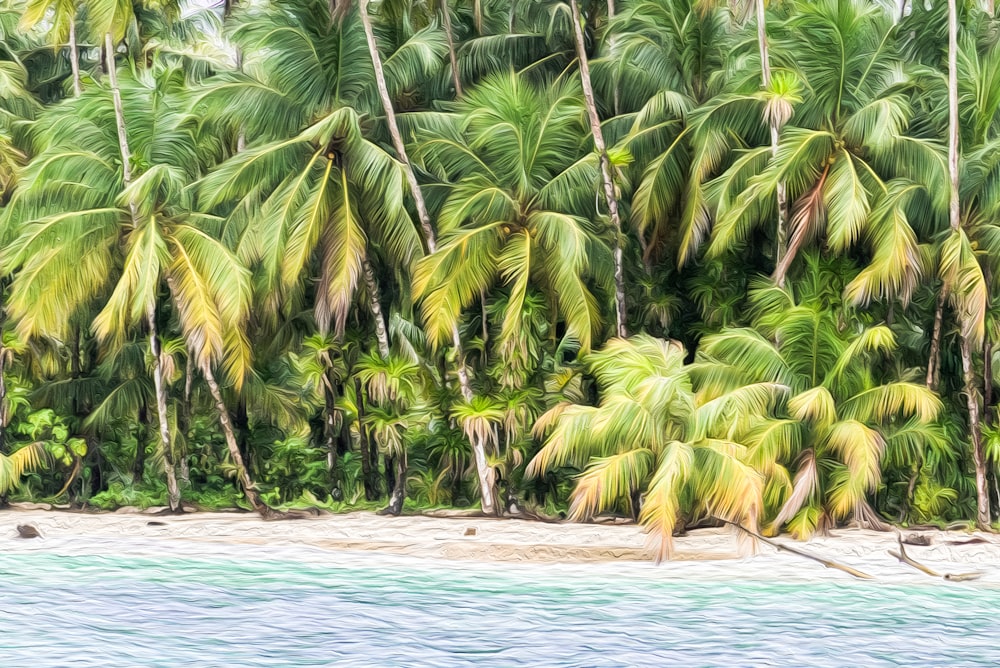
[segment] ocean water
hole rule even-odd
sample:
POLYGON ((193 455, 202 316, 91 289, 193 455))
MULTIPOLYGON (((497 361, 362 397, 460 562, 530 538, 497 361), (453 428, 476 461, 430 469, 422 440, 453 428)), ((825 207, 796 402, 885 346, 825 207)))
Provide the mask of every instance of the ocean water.
POLYGON ((886 584, 839 579, 777 583, 762 579, 666 577, 652 566, 539 566, 448 562, 350 552, 301 552, 235 545, 193 557, 149 544, 127 557, 119 544, 103 550, 38 550, 0 554, 0 666, 588 666, 1000 666, 1000 589, 970 583, 886 584))

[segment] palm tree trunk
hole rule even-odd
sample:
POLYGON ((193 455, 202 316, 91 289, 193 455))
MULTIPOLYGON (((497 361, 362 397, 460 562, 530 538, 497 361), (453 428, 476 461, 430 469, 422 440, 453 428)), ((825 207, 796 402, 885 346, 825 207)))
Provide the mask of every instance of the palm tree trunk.
POLYGON ((578 60, 585 102, 592 132, 595 148, 598 152, 605 199, 612 225, 614 237, 613 245, 617 336, 623 338, 627 336, 626 323, 625 290, 623 264, 623 254, 621 245, 622 227, 609 158, 603 136, 590 77, 589 66, 581 23, 582 19, 579 10, 577 0, 571 0, 572 19, 578 60))
POLYGON ((251 507, 264 518, 270 518, 274 516, 274 511, 261 500, 258 490, 251 480, 238 445, 228 409, 225 404, 220 389, 209 364, 202 365, 202 371, 216 406, 218 416, 229 452, 237 471, 238 480, 251 507))
MULTIPOLYGON (((499 511, 494 498, 495 478, 494 471, 487 461, 485 450, 485 445, 481 437, 476 436, 473 443, 473 452, 480 486, 482 511, 489 516, 495 514, 499 511)), ((460 337, 457 327, 453 331, 453 343, 455 350, 457 373, 459 380, 460 389, 464 399, 468 402, 472 400, 473 394, 464 361, 464 355, 460 337)))
POLYGON ((354 381, 356 397, 355 401, 357 409, 357 419, 362 470, 363 483, 366 500, 371 501, 377 500, 379 496, 379 488, 377 480, 377 451, 373 458, 372 451, 377 449, 370 447, 370 437, 365 420, 366 407, 363 389, 360 379, 355 376, 354 381))
POLYGON ((132 179, 131 159, 127 136, 121 95, 117 77, 115 58, 115 47, 110 32, 105 34, 105 54, 107 70, 113 99, 116 122, 116 127, 120 151, 123 164, 123 179, 126 185, 130 184, 132 179))
POLYGON ((178 418, 178 431, 182 437, 182 452, 179 459, 180 479, 186 483, 190 483, 190 471, 188 461, 189 452, 188 441, 191 419, 191 405, 194 364, 190 354, 186 356, 184 390, 178 418))
POLYGON ((380 354, 383 360, 388 360, 390 353, 390 346, 385 319, 380 304, 380 291, 371 264, 366 256, 363 261, 363 274, 369 299, 369 306, 375 321, 376 336, 380 354))
MULTIPOLYGON (((436 238, 424 198, 398 129, 391 99, 388 93, 382 64, 368 11, 368 0, 359 0, 359 12, 362 22, 381 100, 393 145, 404 168, 410 190, 414 200, 427 249, 432 253, 436 251, 436 238)), ((482 508, 485 514, 495 514, 492 489, 492 472, 486 459, 484 444, 480 441, 472 443, 477 465, 482 497, 482 508)), ((464 363, 460 338, 457 326, 453 330, 457 370, 463 397, 469 402, 473 395, 464 363)))
POLYGON ((974 371, 972 367, 971 352, 968 337, 962 335, 961 340, 961 353, 967 405, 969 416, 969 426, 972 445, 977 495, 977 526, 982 530, 990 530, 990 503, 987 485, 985 461, 983 450, 978 400, 979 396, 974 371))
POLYGON ((391 462, 387 461, 387 469, 393 469, 393 474, 392 489, 388 506, 380 513, 397 516, 401 513, 405 499, 405 479, 407 464, 405 450, 392 458, 391 462))
MULTIPOLYGON (((763 88, 768 89, 771 84, 771 73, 768 43, 766 29, 766 18, 764 0, 755 0, 758 43, 762 74, 762 82, 763 88)), ((776 192, 778 215, 776 235, 777 243, 776 263, 780 263, 787 252, 787 225, 788 209, 785 183, 782 181, 777 184, 776 192)), ((773 118, 770 121, 771 149, 772 159, 777 157, 780 130, 777 119, 773 118)))
POLYGON ((77 97, 81 96, 82 90, 79 61, 79 50, 77 42, 76 25, 75 17, 71 17, 69 28, 69 41, 70 59, 73 81, 74 95, 77 97))
POLYGON ((449 7, 447 0, 440 0, 440 11, 442 15, 449 53, 449 58, 453 84, 455 88, 455 93, 456 99, 462 97, 463 93, 457 61, 449 7))
POLYGON ((173 512, 180 512, 180 494, 176 477, 170 439, 167 404, 167 392, 164 374, 162 355, 155 319, 155 308, 151 305, 147 310, 147 323, 149 327, 149 339, 150 349, 155 361, 154 372, 154 385, 155 389, 160 442, 163 451, 164 465, 164 471, 167 483, 169 508, 173 512))
MULTIPOLYGON (((404 145, 398 126, 391 99, 388 92, 382 63, 368 10, 369 0, 359 0, 359 12, 366 37, 367 44, 375 75, 377 87, 386 118, 387 124, 393 145, 399 159, 402 163, 410 190, 414 200, 421 226, 427 240, 434 239, 434 234, 426 204, 404 145)), ((429 246, 429 251, 433 252, 434 248, 429 246)))
MULTIPOLYGON (((970 434, 972 444, 977 493, 977 526, 988 531, 990 522, 989 501, 979 415, 979 394, 972 363, 972 347, 966 323, 961 323, 960 345, 970 434)), ((957 35, 958 31, 957 0, 948 0, 948 90, 949 124, 948 159, 950 181, 949 204, 949 220, 951 229, 956 233, 960 228, 959 173, 959 130, 957 56, 958 50, 957 35)))
MULTIPOLYGON (((172 512, 180 512, 180 494, 174 469, 168 419, 166 386, 164 378, 162 356, 156 323, 155 304, 148 304, 146 315, 149 331, 149 340, 150 350, 155 360, 154 379, 160 441, 164 456, 164 469, 168 491, 168 504, 172 512)), ((106 65, 112 94, 118 140, 123 169, 123 181, 126 186, 130 184, 132 179, 131 160, 121 95, 117 77, 115 58, 115 46, 110 31, 104 35, 106 65)), ((136 223, 136 205, 130 202, 129 206, 133 225, 136 223)))
POLYGON ((939 294, 935 311, 934 323, 932 331, 931 346, 928 362, 928 366, 926 380, 926 386, 933 391, 937 389, 939 374, 941 352, 940 348, 941 344, 943 313, 947 294, 946 287, 942 286, 939 294))

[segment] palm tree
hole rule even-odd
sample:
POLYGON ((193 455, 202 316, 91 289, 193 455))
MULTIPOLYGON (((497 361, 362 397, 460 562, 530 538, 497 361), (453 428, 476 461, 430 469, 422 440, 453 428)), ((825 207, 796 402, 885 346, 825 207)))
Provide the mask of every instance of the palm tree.
MULTIPOLYGON (((622 226, 615 183, 612 177, 612 168, 604 138, 590 75, 590 67, 581 23, 583 19, 576 0, 570 0, 571 11, 577 58, 586 110, 595 149, 598 155, 604 197, 611 223, 613 242, 615 293, 616 332, 618 337, 623 338, 627 336, 626 326, 627 322, 622 244, 622 226)), ((609 4, 609 12, 613 15, 613 4, 609 4)))
POLYGON ((768 497, 783 499, 772 522, 776 531, 786 524, 796 536, 807 536, 853 514, 861 523, 882 526, 865 498, 880 484, 882 456, 898 429, 918 444, 933 438, 931 426, 942 406, 937 396, 922 385, 906 381, 879 382, 871 369, 881 355, 891 355, 898 343, 887 326, 862 327, 851 319, 843 328, 836 312, 822 303, 833 289, 827 283, 820 292, 797 302, 790 288, 762 287, 753 297, 758 309, 753 328, 731 328, 703 339, 692 373, 699 396, 706 400, 725 395, 740 387, 754 387, 765 382, 776 388, 774 412, 759 415, 741 425, 737 433, 748 448, 747 462, 768 476, 768 497), (795 467, 794 478, 788 471, 789 464, 795 467))
POLYGON ((764 478, 745 461, 747 447, 726 434, 749 415, 766 412, 772 387, 746 388, 705 403, 695 395, 684 360, 685 352, 678 343, 640 335, 627 340, 613 338, 602 350, 589 356, 586 362, 598 385, 601 402, 596 406, 561 403, 541 417, 535 429, 539 435, 548 434, 545 444, 528 466, 526 475, 535 476, 567 466, 584 472, 578 477, 569 514, 574 519, 583 519, 623 504, 634 509, 641 493, 642 497, 639 519, 658 544, 658 558, 670 558, 674 528, 682 515, 692 519, 698 514, 723 518, 755 531, 763 506, 764 478))
POLYGON ((780 287, 800 250, 812 239, 824 235, 831 251, 841 253, 864 239, 870 249, 872 261, 847 287, 848 296, 855 304, 867 304, 877 298, 907 302, 921 279, 922 264, 916 236, 909 224, 910 203, 915 192, 926 192, 943 211, 944 162, 934 142, 907 133, 907 122, 914 114, 898 76, 898 59, 887 41, 895 28, 878 8, 831 0, 798 6, 784 27, 787 37, 773 44, 772 55, 811 91, 796 110, 795 125, 785 125, 776 155, 769 160, 769 147, 749 148, 710 188, 718 207, 709 253, 715 256, 744 242, 751 230, 770 215, 778 184, 785 183, 791 208, 789 249, 775 269, 774 278, 780 287), (830 59, 830 48, 836 49, 841 57, 830 59))
POLYGON ((549 301, 565 324, 567 336, 577 340, 584 351, 589 350, 600 321, 596 301, 588 284, 607 280, 608 251, 587 216, 591 190, 598 179, 596 155, 582 151, 585 138, 585 113, 576 84, 562 83, 539 88, 515 74, 491 79, 468 91, 453 113, 435 115, 426 140, 418 148, 425 168, 435 173, 448 190, 437 218, 443 241, 436 251, 418 262, 413 288, 420 301, 427 334, 432 343, 445 343, 461 320, 462 312, 499 283, 510 289, 498 344, 502 358, 509 361, 517 357, 516 334, 521 328, 522 308, 530 286, 535 284, 549 292, 549 301))
MULTIPOLYGON (((227 377, 238 386, 248 371, 249 348, 241 328, 247 317, 250 277, 230 252, 208 231, 212 221, 190 216, 184 188, 197 176, 202 161, 176 96, 184 81, 178 69, 153 69, 121 88, 130 104, 119 128, 127 122, 137 140, 127 154, 146 169, 133 180, 118 160, 121 143, 101 130, 118 112, 104 91, 87 91, 79 98, 54 109, 44 120, 46 130, 39 150, 4 218, 12 242, 3 255, 4 268, 15 273, 9 305, 23 337, 61 336, 73 314, 89 308, 97 299, 107 299, 93 326, 99 339, 119 345, 130 331, 147 328, 164 463, 171 509, 178 510, 180 501, 174 470, 167 404, 167 377, 160 339, 160 289, 166 285, 191 353, 219 403, 213 366, 221 361, 227 377), (115 283, 114 265, 120 266, 120 276, 115 283), (58 291, 60 300, 45 297, 58 291)), ((263 511, 225 420, 220 413, 235 465, 252 506, 263 511)))

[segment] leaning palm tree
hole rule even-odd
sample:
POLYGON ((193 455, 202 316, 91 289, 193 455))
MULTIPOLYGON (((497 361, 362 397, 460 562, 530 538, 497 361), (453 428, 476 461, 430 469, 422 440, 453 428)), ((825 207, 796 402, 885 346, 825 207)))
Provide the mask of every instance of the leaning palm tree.
POLYGON ((699 396, 707 400, 730 393, 737 388, 769 383, 782 388, 774 413, 759 415, 743 424, 737 432, 748 448, 747 461, 768 476, 769 498, 782 500, 772 521, 775 531, 786 525, 795 536, 807 536, 853 514, 861 522, 876 526, 882 525, 866 500, 880 482, 882 457, 887 446, 898 430, 918 445, 936 438, 931 426, 941 408, 940 399, 923 385, 906 381, 880 382, 872 367, 882 356, 891 355, 898 345, 893 332, 884 325, 863 328, 849 320, 850 325, 841 328, 837 314, 817 299, 797 303, 791 290, 772 286, 761 288, 754 296, 758 311, 753 327, 728 329, 702 340, 698 359, 692 370, 699 396))
POLYGON ((600 397, 598 406, 561 403, 541 417, 535 427, 536 435, 548 434, 544 446, 527 466, 528 477, 567 467, 581 471, 573 494, 570 516, 580 520, 623 504, 633 508, 642 494, 639 519, 658 545, 658 558, 671 557, 673 531, 683 515, 691 520, 697 515, 717 517, 755 531, 763 506, 764 477, 746 461, 747 447, 731 437, 732 429, 753 416, 766 414, 775 388, 764 382, 758 387, 747 386, 710 401, 701 401, 694 392, 683 349, 678 343, 640 335, 627 339, 612 339, 603 349, 589 356, 586 363, 596 380, 600 397))

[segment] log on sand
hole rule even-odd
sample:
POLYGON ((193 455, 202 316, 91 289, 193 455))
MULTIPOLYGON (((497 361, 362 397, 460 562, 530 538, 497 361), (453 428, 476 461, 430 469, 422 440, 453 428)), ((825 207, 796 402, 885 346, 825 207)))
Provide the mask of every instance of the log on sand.
POLYGON ((956 574, 948 573, 941 574, 926 566, 912 559, 906 554, 903 541, 899 533, 897 531, 897 537, 899 544, 899 553, 890 549, 889 554, 895 557, 901 562, 906 564, 932 577, 939 577, 951 581, 965 581, 978 579, 984 574, 979 571, 967 573, 960 573, 956 574))

